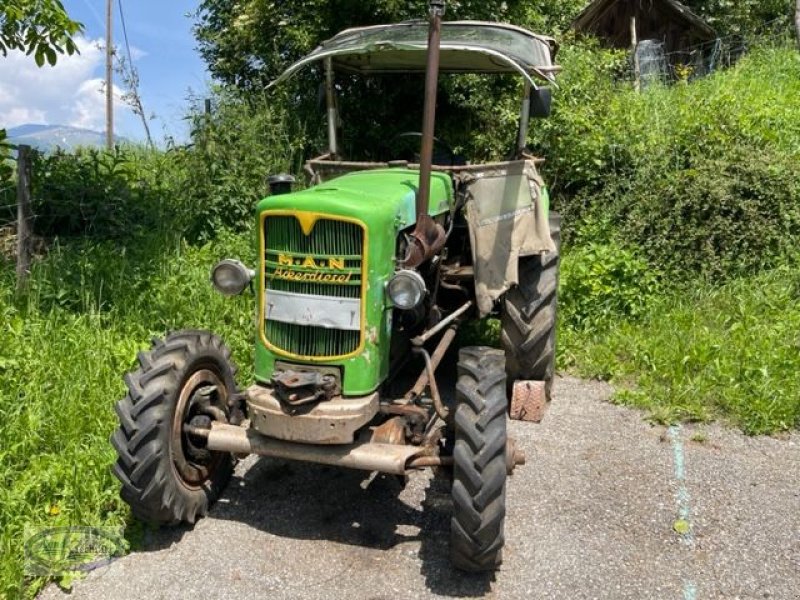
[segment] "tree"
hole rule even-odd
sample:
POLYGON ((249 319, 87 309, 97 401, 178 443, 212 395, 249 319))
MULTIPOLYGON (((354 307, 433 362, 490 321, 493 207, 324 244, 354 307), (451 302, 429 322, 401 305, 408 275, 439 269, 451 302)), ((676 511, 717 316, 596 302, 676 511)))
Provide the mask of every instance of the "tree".
MULTIPOLYGON (((215 79, 255 95, 294 61, 311 51, 320 43, 346 28, 425 18, 429 0, 297 0, 289 3, 272 0, 201 0, 194 31, 202 55, 215 79)), ((353 158, 378 158, 386 155, 388 150, 413 152, 413 147, 389 148, 389 143, 397 133, 420 130, 424 78, 414 75, 397 75, 390 77, 355 78, 343 76, 337 78, 339 106, 346 124, 340 144, 344 155, 353 158)), ((473 157, 499 157, 510 149, 506 145, 513 137, 519 100, 519 78, 481 78, 441 79, 436 132, 459 150, 465 150, 473 157), (499 109, 500 99, 508 100, 509 110, 499 109), (489 132, 467 138, 466 131, 489 132)), ((586 0, 461 0, 448 2, 446 17, 449 21, 467 19, 509 22, 546 34, 560 35, 586 0)), ((285 92, 296 116, 309 125, 308 131, 316 135, 315 150, 323 150, 323 113, 317 106, 320 73, 306 70, 273 94, 285 92)))
POLYGON ((791 10, 792 0, 683 0, 691 9, 704 18, 716 29, 719 35, 724 36, 733 34, 744 35, 758 33, 767 22, 775 25, 776 21, 788 24, 787 18, 791 10))
MULTIPOLYGON (((246 88, 257 88, 274 78, 289 64, 309 52, 319 43, 346 28, 424 18, 427 14, 428 0, 298 0, 290 3, 267 0, 201 0, 196 16, 197 22, 194 30, 201 54, 215 77, 223 82, 246 88)), ((559 34, 567 28, 570 19, 577 14, 585 0, 541 0, 535 3, 528 0, 461 0, 448 2, 446 19, 470 19, 509 22, 549 34, 559 34)))
POLYGON ((0 5, 0 52, 5 57, 9 50, 20 50, 29 55, 33 54, 37 65, 41 67, 46 62, 52 66, 57 62, 57 54, 73 55, 78 49, 72 37, 83 31, 83 25, 69 18, 60 0, 4 0, 0 5))
POLYGON ((798 45, 800 45, 800 0, 797 0, 796 4, 795 13, 795 25, 797 36, 798 41, 798 45))

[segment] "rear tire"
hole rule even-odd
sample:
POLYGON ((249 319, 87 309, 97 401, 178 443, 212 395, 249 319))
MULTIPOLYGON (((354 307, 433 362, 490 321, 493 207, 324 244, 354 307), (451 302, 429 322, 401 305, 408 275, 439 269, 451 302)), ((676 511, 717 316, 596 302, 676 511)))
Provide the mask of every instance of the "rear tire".
POLYGON ((456 568, 471 572, 492 571, 502 563, 501 553, 504 543, 505 487, 507 474, 506 453, 507 438, 506 425, 506 378, 503 351, 485 347, 468 347, 460 350, 456 391, 455 436, 452 496, 453 500, 453 515, 451 523, 451 561, 456 568))
POLYGON ((131 507, 135 516, 146 521, 160 523, 194 522, 199 517, 203 516, 225 488, 232 474, 233 459, 230 454, 206 450, 202 439, 183 432, 182 425, 194 419, 210 423, 209 412, 218 409, 228 414, 228 401, 236 392, 234 377, 236 368, 230 361, 231 353, 219 337, 204 331, 183 331, 169 334, 164 341, 154 340, 151 351, 138 354, 139 369, 126 375, 127 395, 115 406, 120 425, 110 438, 118 456, 113 472, 122 483, 121 496, 131 507), (203 409, 198 390, 211 391, 212 385, 217 391, 208 396, 211 409, 203 409))
POLYGON ((502 301, 501 310, 501 342, 506 354, 506 366, 509 387, 517 380, 536 380, 545 382, 546 399, 550 401, 552 382, 555 372, 557 301, 560 249, 560 215, 550 212, 551 237, 556 247, 556 252, 521 258, 519 262, 519 284, 507 292, 502 301))

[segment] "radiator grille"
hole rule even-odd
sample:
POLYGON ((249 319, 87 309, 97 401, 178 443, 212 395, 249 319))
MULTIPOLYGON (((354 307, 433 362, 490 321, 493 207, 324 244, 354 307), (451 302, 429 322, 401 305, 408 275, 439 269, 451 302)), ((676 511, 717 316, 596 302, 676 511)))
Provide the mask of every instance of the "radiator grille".
MULTIPOLYGON (((323 218, 316 221, 309 235, 305 235, 296 217, 282 216, 269 216, 264 220, 265 264, 264 278, 266 289, 303 294, 350 298, 362 298, 362 258, 364 233, 362 228, 354 223, 323 218)), ((350 354, 359 348, 363 330, 341 330, 265 319, 265 337, 272 346, 292 355, 333 358, 350 354)))

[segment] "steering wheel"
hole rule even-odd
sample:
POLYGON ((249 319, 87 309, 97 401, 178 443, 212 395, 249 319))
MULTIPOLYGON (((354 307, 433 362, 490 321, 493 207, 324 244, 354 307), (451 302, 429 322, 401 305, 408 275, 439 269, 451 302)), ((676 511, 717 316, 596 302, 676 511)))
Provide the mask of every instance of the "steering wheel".
MULTIPOLYGON (((445 166, 450 166, 454 165, 456 155, 451 146, 441 139, 434 137, 434 141, 433 164, 445 166), (447 162, 442 162, 445 157, 447 162), (439 151, 437 153, 437 146, 439 151)), ((385 145, 389 151, 402 140, 406 140, 410 138, 422 138, 422 132, 409 131, 394 135, 385 145)), ((410 150, 411 154, 410 159, 408 152, 404 158, 410 162, 419 162, 418 158, 419 146, 415 146, 414 150, 410 150)))

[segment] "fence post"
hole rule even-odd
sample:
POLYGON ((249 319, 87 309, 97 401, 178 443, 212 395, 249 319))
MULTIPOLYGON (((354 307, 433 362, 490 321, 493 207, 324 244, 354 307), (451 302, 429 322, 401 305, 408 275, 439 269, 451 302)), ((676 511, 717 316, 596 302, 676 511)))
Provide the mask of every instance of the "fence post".
POLYGON ((16 266, 17 286, 17 292, 21 292, 26 288, 31 264, 31 185, 30 178, 31 170, 30 166, 31 148, 27 145, 19 145, 18 149, 17 166, 17 262, 16 266))

